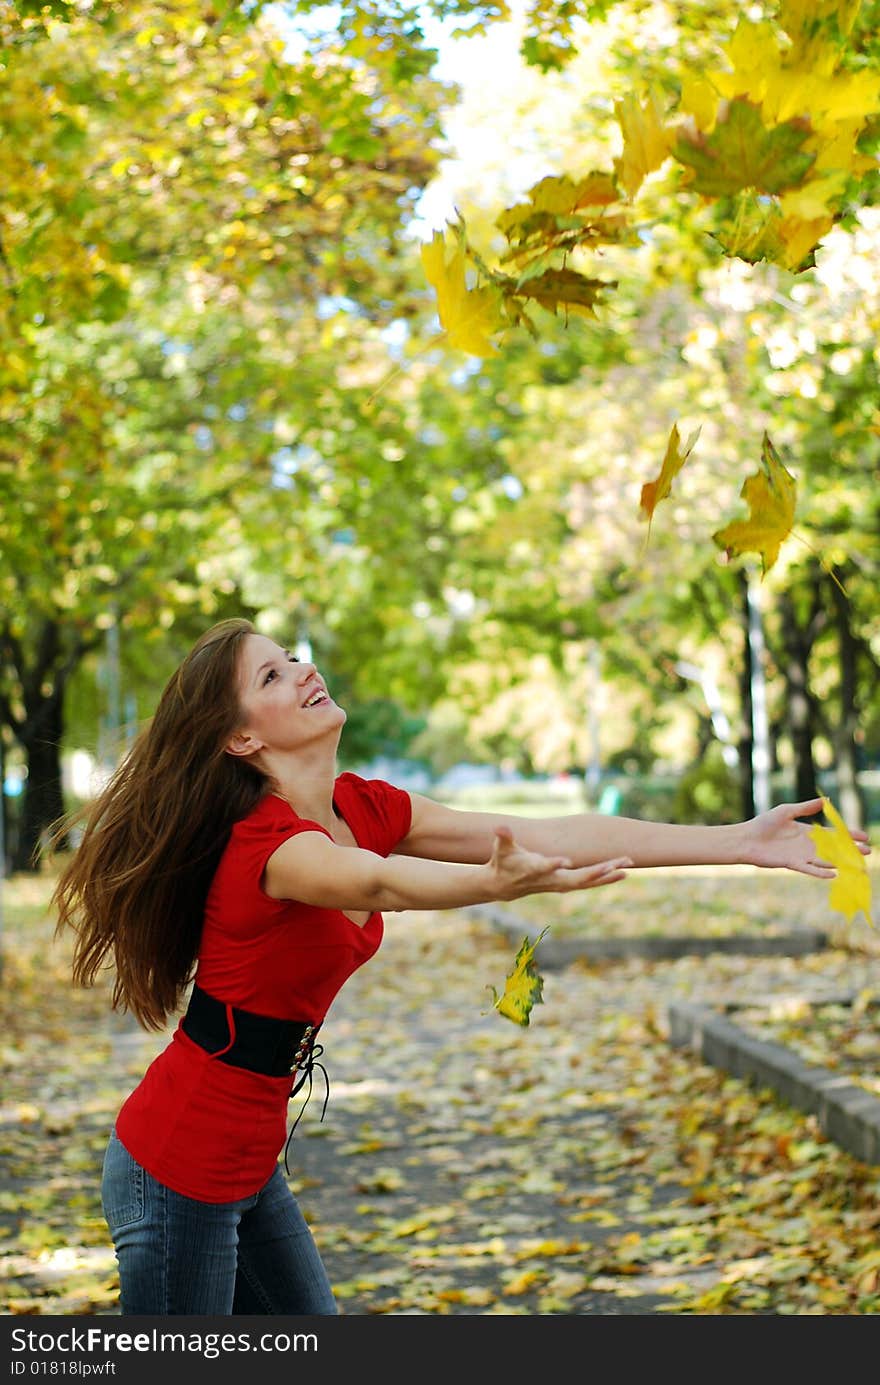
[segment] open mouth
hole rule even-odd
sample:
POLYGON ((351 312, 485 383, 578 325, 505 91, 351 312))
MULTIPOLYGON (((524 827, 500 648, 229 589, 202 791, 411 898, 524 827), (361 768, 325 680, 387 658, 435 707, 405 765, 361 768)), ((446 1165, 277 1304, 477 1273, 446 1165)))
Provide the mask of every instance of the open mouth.
POLYGON ((313 707, 329 701, 329 697, 325 691, 318 689, 302 704, 304 709, 313 707))

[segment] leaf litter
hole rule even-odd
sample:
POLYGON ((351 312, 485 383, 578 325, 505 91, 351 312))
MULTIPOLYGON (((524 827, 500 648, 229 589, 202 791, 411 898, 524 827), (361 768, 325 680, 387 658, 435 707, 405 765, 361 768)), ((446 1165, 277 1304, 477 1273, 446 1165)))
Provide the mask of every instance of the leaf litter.
MULTIPOLYGON (((486 925, 449 911, 390 917, 382 949, 339 994, 325 1025, 332 1091, 326 1120, 302 1120, 292 1146, 292 1179, 345 1314, 874 1313, 880 1311, 880 1169, 858 1163, 822 1135, 812 1118, 667 1044, 665 1009, 673 999, 746 1005, 757 997, 802 997, 811 1004, 834 992, 880 990, 880 957, 840 946, 802 958, 685 957, 661 962, 576 963, 543 979, 543 1003, 528 1028, 511 1024, 485 1006, 485 982, 510 968, 509 943, 486 925)), ((118 1313, 116 1268, 100 1208, 100 1164, 107 1132, 118 1105, 164 1041, 109 1013, 108 986, 76 993, 67 981, 67 956, 32 897, 27 917, 15 910, 19 894, 49 896, 50 881, 27 879, 5 887, 15 898, 4 941, 0 1219, 1 1311, 8 1313, 118 1313)), ((789 881, 783 882, 774 909, 785 913, 789 881)), ((873 1012, 867 1004, 849 1015, 859 1023, 873 1012)))

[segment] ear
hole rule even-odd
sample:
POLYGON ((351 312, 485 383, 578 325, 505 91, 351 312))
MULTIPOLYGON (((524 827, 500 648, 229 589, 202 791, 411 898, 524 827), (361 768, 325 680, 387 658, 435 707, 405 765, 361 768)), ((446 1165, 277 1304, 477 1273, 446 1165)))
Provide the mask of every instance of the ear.
POLYGON ((225 748, 226 753, 240 757, 247 757, 257 753, 265 744, 246 732, 240 731, 233 734, 225 748))

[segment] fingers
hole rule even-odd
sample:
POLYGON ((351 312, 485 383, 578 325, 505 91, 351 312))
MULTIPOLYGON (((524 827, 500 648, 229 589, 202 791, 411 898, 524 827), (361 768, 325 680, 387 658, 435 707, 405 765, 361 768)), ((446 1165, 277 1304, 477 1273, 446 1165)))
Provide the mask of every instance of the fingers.
POLYGON ((509 826, 505 825, 499 825, 494 829, 496 838, 493 850, 493 855, 496 859, 502 853, 510 854, 517 852, 532 858, 535 862, 540 862, 544 869, 550 871, 572 867, 572 860, 568 857, 560 856, 552 857, 543 855, 537 852, 528 852, 517 843, 509 826))
POLYGON ((599 888, 626 878, 627 874, 626 870, 621 869, 602 876, 588 883, 584 888, 599 888))
POLYGON ((610 883, 624 878, 628 867, 634 866, 633 860, 628 857, 621 857, 595 864, 588 867, 560 871, 559 887, 563 890, 568 891, 610 883))
POLYGON ((624 870, 633 866, 634 862, 630 857, 626 856, 596 863, 587 867, 580 868, 576 873, 587 879, 593 879, 614 871, 624 870))
POLYGON ((625 870, 634 866, 634 860, 628 856, 626 856, 599 863, 593 868, 598 873, 603 874, 613 871, 625 870))
POLYGON ((822 808, 824 804, 824 797, 819 797, 797 803, 788 805, 790 815, 795 817, 803 815, 812 815, 818 813, 822 808))

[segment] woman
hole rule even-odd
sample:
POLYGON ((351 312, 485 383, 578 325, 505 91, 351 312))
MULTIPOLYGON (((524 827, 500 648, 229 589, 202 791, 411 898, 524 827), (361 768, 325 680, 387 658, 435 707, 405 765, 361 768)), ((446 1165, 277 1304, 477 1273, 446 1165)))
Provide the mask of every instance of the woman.
POLYGON ((230 620, 207 630, 166 686, 153 719, 86 814, 84 832, 57 883, 58 930, 75 928, 74 980, 91 985, 104 965, 115 967, 112 1006, 131 1011, 146 1029, 161 1030, 189 995, 187 1009, 166 1045, 119 1110, 103 1164, 102 1201, 118 1259, 122 1314, 333 1314, 338 1311, 320 1256, 278 1162, 287 1130, 288 1098, 321 1066, 316 1035, 340 986, 379 948, 387 911, 443 909, 546 892, 590 889, 620 881, 630 866, 744 862, 830 878, 835 870, 817 860, 807 827, 795 818, 818 811, 823 800, 783 805, 735 827, 679 826, 585 814, 537 820, 453 810, 385 783, 336 772, 337 746, 346 717, 312 664, 299 661, 244 620, 230 620))

